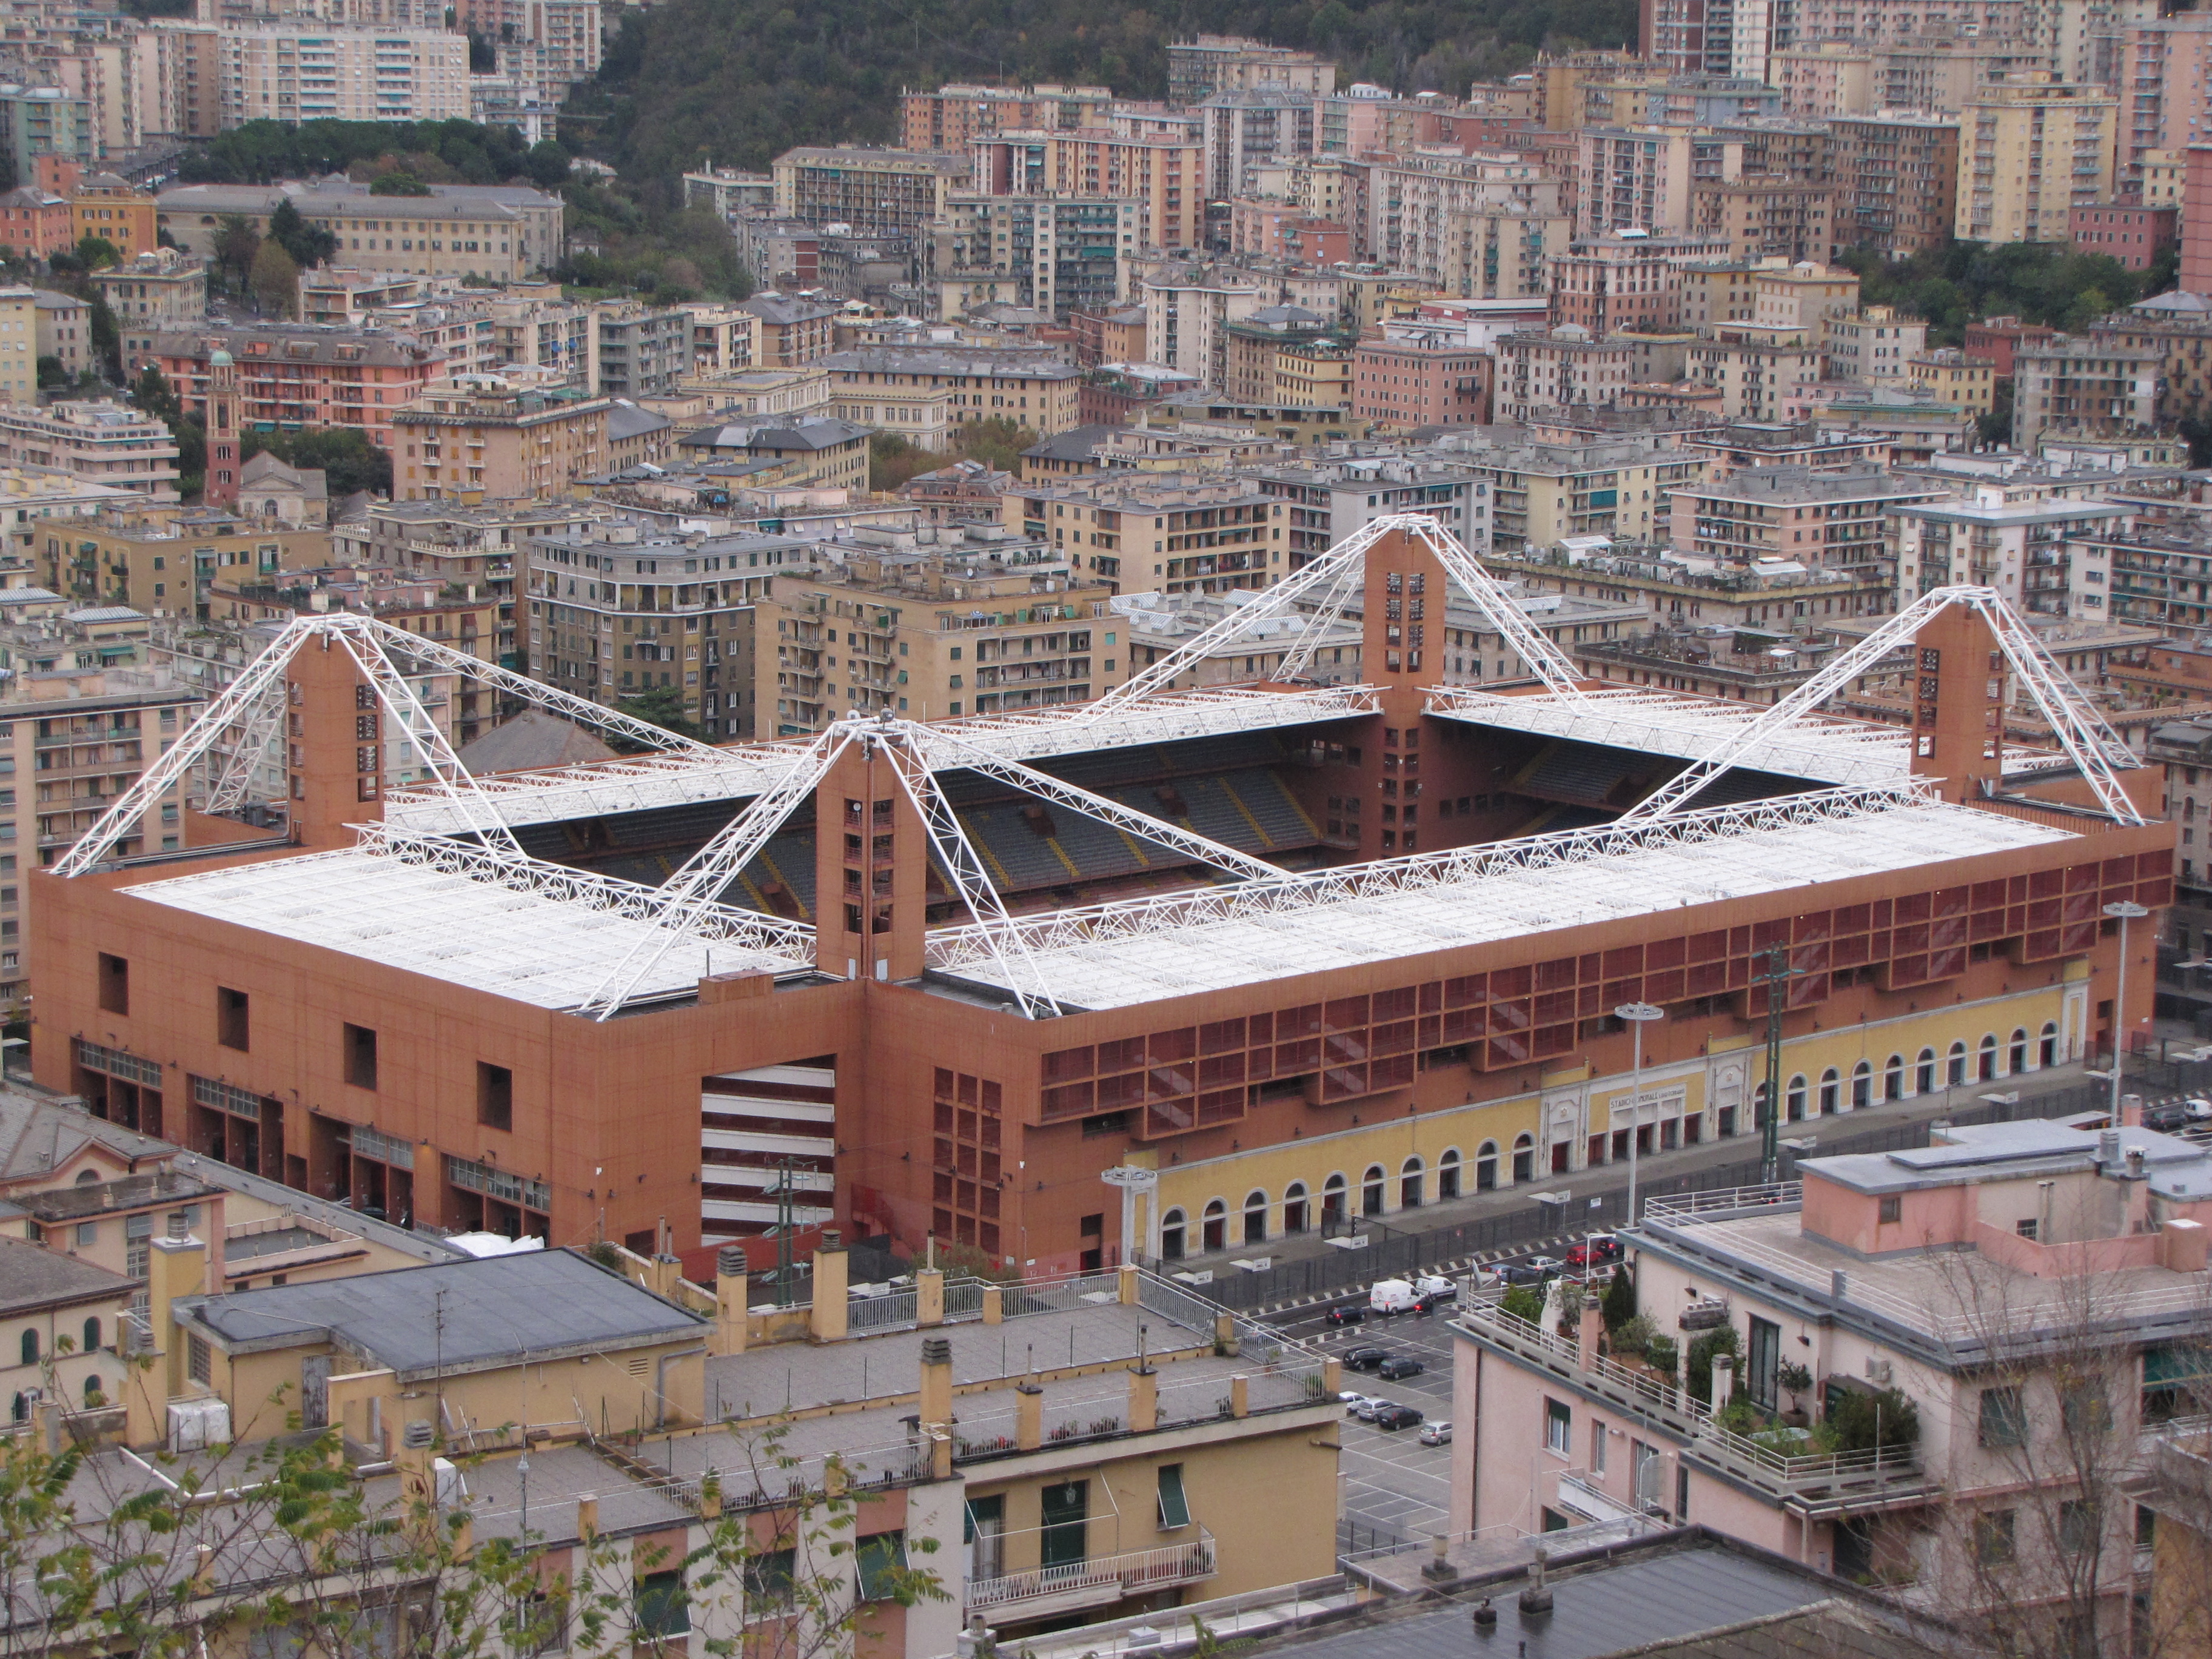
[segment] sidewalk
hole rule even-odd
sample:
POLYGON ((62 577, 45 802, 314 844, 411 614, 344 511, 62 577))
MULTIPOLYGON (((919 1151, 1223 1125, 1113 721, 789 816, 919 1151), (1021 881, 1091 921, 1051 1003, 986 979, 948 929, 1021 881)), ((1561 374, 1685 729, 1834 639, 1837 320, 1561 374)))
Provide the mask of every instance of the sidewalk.
MULTIPOLYGON (((1930 1094, 1782 1125, 1784 1139, 1834 1139, 1891 1126, 1935 1121, 1979 1106, 1986 1095, 2020 1092, 2023 1109, 2035 1099, 2084 1085, 2086 1064, 2074 1062, 1992 1083, 1971 1082, 1930 1094)), ((1535 1194, 1571 1190, 1580 1212, 1583 1200, 1626 1193, 1629 1165, 1624 1161, 1386 1214, 1365 1223, 1360 1230, 1378 1239, 1426 1234, 1498 1216, 1527 1212, 1535 1194)), ((1760 1137, 1753 1133, 1642 1157, 1638 1164, 1638 1194, 1673 1191, 1696 1172, 1759 1156, 1760 1137)), ((1163 1265, 1169 1271, 1214 1270, 1218 1280, 1237 1274, 1236 1260, 1267 1255, 1277 1267, 1334 1255, 1339 1248, 1312 1232, 1276 1237, 1260 1245, 1231 1244, 1218 1251, 1187 1255, 1182 1261, 1163 1265)))

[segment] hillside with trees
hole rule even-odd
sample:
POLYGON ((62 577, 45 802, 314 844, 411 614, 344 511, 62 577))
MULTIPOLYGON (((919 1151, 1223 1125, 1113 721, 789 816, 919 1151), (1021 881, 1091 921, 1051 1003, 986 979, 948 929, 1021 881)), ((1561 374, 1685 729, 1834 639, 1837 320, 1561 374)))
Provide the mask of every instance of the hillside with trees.
POLYGON ((578 89, 562 114, 562 143, 614 163, 642 192, 672 191, 680 172, 708 163, 758 169, 793 145, 894 139, 900 91, 961 80, 1103 83, 1126 96, 1156 99, 1166 92, 1166 45, 1202 32, 1244 34, 1328 55, 1340 64, 1340 81, 1370 80, 1408 93, 1431 89, 1460 97, 1471 81, 1522 69, 1539 50, 1633 43, 1637 13, 1632 0, 1591 0, 1571 9, 1523 0, 1200 0, 1104 9, 1074 0, 1039 0, 1018 7, 1001 0, 819 0, 802 11, 787 0, 675 0, 628 14, 596 80, 578 89))

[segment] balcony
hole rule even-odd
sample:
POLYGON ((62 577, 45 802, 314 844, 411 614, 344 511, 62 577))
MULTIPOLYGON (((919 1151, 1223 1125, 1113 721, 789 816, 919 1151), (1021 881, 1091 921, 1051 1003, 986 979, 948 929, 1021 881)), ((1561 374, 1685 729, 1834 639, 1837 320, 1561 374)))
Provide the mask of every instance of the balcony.
POLYGON ((1128 1597, 1200 1582, 1217 1572, 1215 1540, 1201 1524, 1196 1538, 1185 1542, 1045 1566, 1032 1570, 970 1580, 966 1596, 967 1611, 1005 1610, 1001 1617, 1027 1620, 1110 1605, 1128 1597))

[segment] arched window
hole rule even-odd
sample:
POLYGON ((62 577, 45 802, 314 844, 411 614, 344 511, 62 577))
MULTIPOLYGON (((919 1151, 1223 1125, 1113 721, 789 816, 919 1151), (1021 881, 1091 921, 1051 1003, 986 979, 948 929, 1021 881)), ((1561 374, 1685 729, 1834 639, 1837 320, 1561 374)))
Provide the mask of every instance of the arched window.
POLYGON ((1477 1192, 1494 1190, 1498 1184, 1498 1149, 1495 1140, 1485 1140, 1478 1150, 1476 1159, 1476 1177, 1475 1185, 1477 1192))
POLYGON ((105 1397, 100 1377, 95 1373, 86 1375, 83 1385, 83 1401, 87 1409, 95 1408, 105 1404, 105 1397))
POLYGON ((1162 1217, 1160 1249, 1163 1260, 1171 1261, 1182 1259, 1185 1252, 1186 1213, 1181 1207, 1173 1207, 1165 1212, 1162 1217))
POLYGON ((87 1169, 80 1171, 75 1178, 75 1184, 78 1186, 85 1186, 97 1183, 100 1179, 100 1171, 93 1169, 87 1169))
POLYGON ((1364 1217, 1376 1217, 1384 1213, 1386 1176, 1382 1165, 1370 1165, 1364 1176, 1361 1212, 1364 1217))
POLYGON ((84 1320, 82 1330, 82 1352, 88 1353, 97 1352, 102 1346, 102 1328, 100 1320, 95 1316, 84 1320))
POLYGON ((1948 1084, 1956 1086, 1967 1082, 1967 1066, 1968 1051, 1963 1041, 1954 1041, 1948 1052, 1947 1071, 1948 1084))
POLYGON ((1831 1067, 1823 1072, 1819 1091, 1819 1114, 1824 1116, 1836 1115, 1840 1109, 1840 1075, 1836 1068, 1831 1067))
POLYGON ((1901 1055, 1893 1054, 1887 1060, 1884 1074, 1884 1100, 1897 1101, 1905 1097, 1905 1063, 1901 1055))
POLYGON ((1437 1172, 1437 1194, 1439 1201, 1448 1201, 1461 1197, 1462 1162, 1459 1152, 1454 1148, 1446 1150, 1440 1157, 1437 1172))
POLYGON ((1293 1182, 1286 1188, 1284 1209, 1284 1232, 1288 1235, 1304 1234, 1307 1228, 1307 1188, 1303 1182, 1293 1182))
POLYGON ((1932 1048, 1923 1048, 1917 1059, 1916 1068, 1916 1093, 1925 1095, 1933 1092, 1936 1087, 1937 1069, 1936 1054, 1932 1048))
POLYGON ((1226 1243, 1226 1206, 1224 1201, 1217 1198, 1207 1201, 1203 1212, 1202 1234, 1202 1250, 1209 1253, 1224 1249, 1226 1243))
POLYGON ((2058 1042, 2058 1029, 2055 1022, 2046 1022, 2042 1028, 2039 1044, 2039 1066, 2046 1067, 2057 1064, 2058 1042))
POLYGON ((1400 1207, 1410 1209, 1421 1207, 1424 1197, 1424 1164, 1419 1156, 1407 1158, 1401 1168, 1400 1207))
POLYGON ((28 1401, 25 1394, 18 1390, 13 1396, 11 1407, 11 1420, 20 1423, 27 1420, 28 1414, 28 1401))
POLYGON ((1322 1197, 1322 1222, 1325 1233, 1332 1223, 1342 1224, 1347 1218, 1347 1184, 1346 1177, 1340 1173, 1332 1173, 1325 1181, 1322 1197))
POLYGON ((37 1364, 40 1357, 40 1340, 36 1328, 27 1328, 21 1333, 20 1346, 21 1363, 27 1365, 37 1364))
POLYGON ((1805 1117, 1808 1095, 1808 1082, 1803 1074, 1796 1074, 1790 1079, 1787 1086, 1785 1098, 1788 1121, 1800 1121, 1805 1117))
POLYGON ((1997 1065, 1998 1041, 1994 1034, 1985 1034, 1980 1042, 1978 1053, 1977 1073, 1978 1080, 1984 1082, 1994 1081, 1997 1076, 1997 1065))
POLYGON ((2025 1028, 2016 1028, 2011 1036, 2008 1052, 2008 1071, 2015 1075, 2027 1072, 2029 1068, 2029 1041, 2025 1028))
POLYGON ((1855 1066, 1852 1076, 1851 1102, 1853 1109, 1864 1109, 1872 1103, 1873 1078, 1872 1068, 1869 1061, 1863 1060, 1855 1066))
POLYGON ((1517 1184, 1533 1180, 1534 1152, 1533 1136, 1524 1133, 1516 1137, 1514 1144, 1512 1170, 1514 1182, 1517 1184))
POLYGON ((1243 1243, 1254 1244, 1264 1243, 1267 1236, 1267 1198, 1264 1191, 1255 1190, 1247 1194, 1243 1206, 1243 1243))

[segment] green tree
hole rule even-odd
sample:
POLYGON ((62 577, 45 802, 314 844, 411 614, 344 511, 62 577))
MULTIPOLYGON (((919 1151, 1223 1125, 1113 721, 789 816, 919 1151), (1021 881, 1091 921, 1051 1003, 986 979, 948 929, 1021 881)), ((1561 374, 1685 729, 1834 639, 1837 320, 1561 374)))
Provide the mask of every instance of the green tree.
POLYGON ((945 464, 945 458, 916 445, 900 434, 877 433, 871 435, 869 487, 872 490, 886 492, 896 489, 917 475, 935 470, 945 464))
POLYGON ((289 317, 297 304, 299 267, 283 246, 273 238, 264 241, 258 249, 251 271, 250 284, 258 302, 265 309, 289 317))
POLYGON ((1019 470, 1021 452, 1039 441, 1035 431, 1009 417, 996 416, 979 422, 963 423, 952 434, 957 451, 962 456, 985 462, 995 470, 1014 473, 1019 470))
POLYGON ((70 384, 72 377, 58 356, 41 355, 37 359, 36 368, 37 385, 41 391, 64 388, 70 384))
POLYGON ((221 218, 212 246, 216 264, 235 287, 242 289, 246 285, 262 240, 258 232, 244 216, 234 214, 221 218))
POLYGON ((540 141, 530 149, 526 162, 526 170, 532 182, 545 190, 555 190, 569 177, 573 164, 569 153, 555 139, 548 138, 540 141))
MULTIPOLYGON (((704 735, 700 726, 687 715, 682 694, 675 688, 654 688, 620 698, 615 706, 617 712, 684 737, 700 738, 704 735)), ((614 736, 609 741, 622 752, 641 752, 647 745, 635 740, 614 736)))
POLYGON ((181 402, 157 367, 149 364, 144 368, 130 389, 130 399, 136 407, 173 426, 185 418, 181 402))
POLYGON ((383 174, 373 181, 370 186, 370 195, 382 197, 428 197, 434 194, 432 188, 410 173, 393 172, 383 174))
POLYGON ((364 432, 354 428, 312 428, 295 432, 247 431, 241 441, 241 462, 264 450, 293 466, 324 471, 326 475, 326 488, 332 501, 364 491, 388 497, 394 488, 391 453, 375 444, 364 432))
POLYGON ((110 241, 95 234, 88 234, 80 239, 76 246, 76 258, 83 270, 91 270, 114 267, 121 263, 121 252, 110 241))
POLYGON ((304 269, 325 264, 337 250, 336 234, 323 227, 309 224, 288 197, 273 210, 269 222, 269 238, 281 246, 298 267, 304 269))
POLYGON ((1603 1322, 1608 1331, 1616 1330, 1636 1315, 1638 1310, 1633 1278, 1626 1262, 1618 1266, 1603 1297, 1601 1306, 1603 1322))

